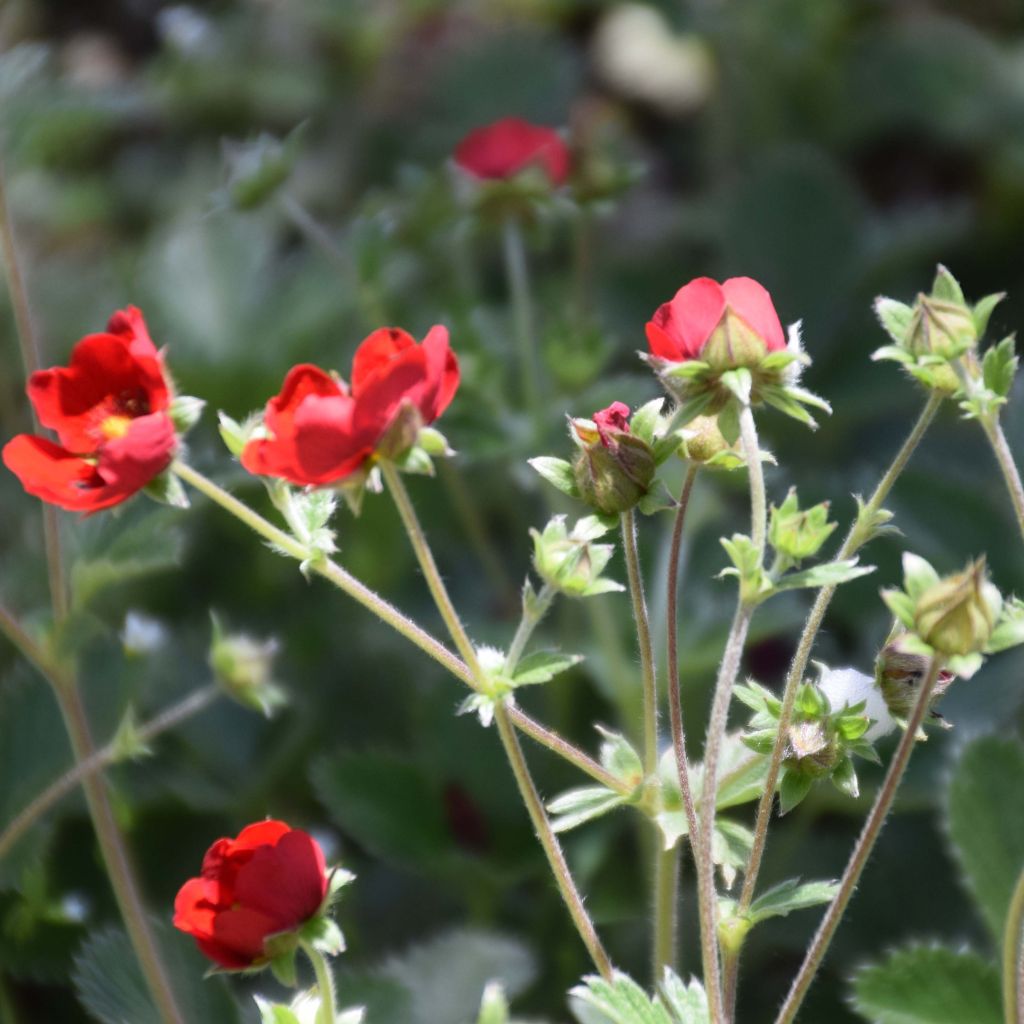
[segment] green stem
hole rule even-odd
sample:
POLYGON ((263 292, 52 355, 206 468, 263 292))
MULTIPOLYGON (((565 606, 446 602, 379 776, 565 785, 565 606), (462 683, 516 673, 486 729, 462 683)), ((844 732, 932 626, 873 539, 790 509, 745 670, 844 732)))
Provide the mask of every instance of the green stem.
POLYGON ((1024 957, 1024 871, 1022 871, 1015 886, 1007 914, 1003 946, 1003 999, 1006 1024, 1020 1024, 1024 1018, 1024 957))
POLYGON ((660 829, 655 829, 654 841, 657 845, 655 863, 654 908, 653 979, 654 986, 660 984, 666 967, 676 968, 678 953, 679 851, 678 843, 664 850, 660 829))
MULTIPOLYGON (((18 841, 34 823, 65 795, 72 791, 84 778, 121 759, 116 743, 112 741, 84 760, 78 762, 32 800, 0 833, 0 861, 4 858, 18 841)), ((219 687, 211 684, 195 691, 138 728, 135 735, 142 744, 153 739, 203 710, 220 695, 219 687)))
MULTIPOLYGON (((14 231, 7 200, 5 176, 0 165, 0 249, 13 310, 20 352, 27 377, 41 369, 40 347, 33 323, 26 285, 21 271, 14 231)), ((41 504, 49 588, 54 615, 57 622, 63 621, 67 613, 67 586, 63 566, 58 508, 43 501, 41 504)), ((42 429, 33 406, 32 419, 37 431, 42 429)))
POLYGON ((621 514, 621 527, 628 582, 637 634, 641 665, 643 704, 643 761, 645 776, 653 776, 657 769, 658 751, 657 700, 653 646, 640 566, 637 542, 635 512, 631 509, 621 514))
MULTIPOLYGON (((828 585, 818 591, 807 619, 786 679, 778 729, 764 788, 758 807, 752 848, 744 876, 744 881, 737 912, 742 915, 749 909, 755 894, 757 880, 763 857, 772 806, 783 754, 799 687, 803 680, 809 658, 826 612, 836 589, 835 585, 828 585)), ((883 504, 930 425, 943 401, 941 394, 932 393, 908 436, 850 529, 836 556, 837 561, 852 557, 872 536, 867 525, 883 504)))
POLYGON ((691 493, 699 468, 694 462, 689 468, 680 494, 671 537, 666 592, 666 623, 667 645, 666 668, 668 692, 669 714, 677 772, 683 804, 692 844, 699 828, 692 792, 681 701, 678 650, 678 599, 682 536, 691 493))
MULTIPOLYGON (((718 954, 717 928, 718 922, 718 899, 714 876, 713 846, 718 786, 718 763, 727 728, 730 705, 754 608, 744 600, 741 580, 740 594, 716 681, 704 751, 704 765, 699 825, 695 853, 700 909, 702 956, 712 1024, 728 1021, 728 1009, 725 1005, 718 954)), ((757 552, 759 566, 763 564, 766 538, 766 500, 758 437, 750 405, 741 405, 739 417, 740 431, 748 473, 751 498, 751 538, 757 552)))
POLYGON ((382 475, 396 505, 434 601, 455 646, 477 684, 477 688, 481 687, 484 676, 476 651, 449 596, 402 478, 396 467, 390 461, 384 460, 380 463, 382 475))
MULTIPOLYGON (((312 562, 311 569, 333 584, 403 636, 468 687, 476 689, 477 683, 466 664, 456 655, 388 602, 360 582, 340 566, 326 558, 312 562)), ((300 562, 309 559, 309 550, 294 537, 277 527, 205 476, 186 464, 177 462, 171 467, 179 477, 282 551, 300 562)), ((603 784, 629 795, 621 782, 609 774, 596 762, 561 737, 537 723, 518 708, 510 708, 509 714, 516 727, 603 784)), ((4 627, 4 617, 0 608, 0 628, 4 627)))
POLYGON ((301 947, 312 964, 315 973, 320 1004, 317 1015, 316 1024, 335 1024, 337 1018, 335 985, 332 973, 326 959, 322 953, 307 942, 302 942, 301 947))
POLYGON ((522 398, 533 423, 535 431, 539 432, 543 417, 539 384, 540 376, 535 341, 535 325, 525 245, 519 222, 513 214, 504 219, 502 227, 504 260, 514 319, 517 349, 520 368, 522 398))
MULTIPOLYGON (((155 1001, 158 1013, 165 1024, 185 1024, 185 1020, 177 1006, 173 990, 163 965, 160 952, 148 922, 133 869, 112 809, 105 780, 100 770, 82 777, 82 784, 104 862, 119 908, 144 976, 155 1001)), ((76 762, 85 763, 96 754, 85 711, 77 685, 57 685, 53 686, 71 743, 76 762)))
POLYGON ((523 800, 526 806, 537 837, 543 848, 571 917, 598 971, 606 980, 611 981, 613 974, 611 962, 598 936, 578 891, 556 836, 551 827, 541 799, 530 774, 515 732, 510 723, 506 707, 499 704, 495 710, 495 722, 523 800))
MULTIPOLYGON (((611 963, 600 942, 569 869, 540 797, 534 784, 504 702, 495 704, 495 723, 522 797, 567 909, 595 965, 603 976, 610 981, 612 974, 611 963)), ((381 467, 385 482, 395 502, 432 595, 453 640, 473 674, 479 690, 486 690, 487 681, 470 640, 452 603, 400 474, 392 464, 384 462, 381 467)))
MULTIPOLYGON (((443 645, 333 561, 323 558, 314 560, 310 567, 312 571, 328 580, 398 632, 471 688, 476 688, 475 678, 465 664, 443 645)), ((280 529, 186 463, 174 462, 171 468, 182 480, 208 497, 283 552, 300 561, 306 561, 311 556, 308 548, 290 534, 280 529)))
POLYGON ((980 421, 1003 475, 1014 510, 1017 523, 1023 537, 1024 535, 1024 488, 1010 448, 997 415, 980 421))
POLYGON ((509 648, 505 661, 505 671, 512 675, 535 629, 549 609, 558 591, 550 583, 546 583, 536 595, 531 610, 524 606, 521 620, 509 648))
POLYGON ((932 659, 906 727, 891 761, 884 780, 839 883, 838 890, 821 923, 774 1024, 790 1024, 794 1019, 843 915, 894 801, 895 795, 908 763, 942 666, 942 658, 936 654, 932 659))

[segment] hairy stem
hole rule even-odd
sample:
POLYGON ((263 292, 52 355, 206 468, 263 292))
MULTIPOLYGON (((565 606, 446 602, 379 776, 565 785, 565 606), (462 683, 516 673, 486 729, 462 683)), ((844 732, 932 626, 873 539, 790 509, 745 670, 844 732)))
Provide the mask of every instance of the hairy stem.
MULTIPOLYGON (((65 795, 71 791, 85 778, 120 759, 116 743, 111 741, 84 760, 80 761, 41 792, 0 833, 0 861, 5 856, 32 825, 65 795)), ((219 696, 220 690, 216 685, 210 684, 197 690, 136 729, 136 737, 143 743, 153 739, 203 710, 219 696)))
POLYGON ((891 761, 884 780, 839 883, 839 888, 822 921, 774 1024, 790 1024, 794 1019, 825 954, 848 904, 893 803, 897 789, 907 766, 942 666, 942 658, 937 655, 932 658, 907 725, 891 761))
POLYGON ((500 704, 495 711, 495 723, 510 763, 521 795, 529 813, 535 832, 545 852, 560 891, 579 934, 600 974, 610 982, 613 972, 611 962, 598 936, 573 879, 559 843, 551 827, 540 796, 531 777, 515 732, 510 723, 506 707, 500 704))
MULTIPOLYGON (((20 266, 13 226, 8 205, 4 171, 0 165, 0 249, 13 310, 19 347, 27 378, 42 368, 40 349, 32 318, 27 289, 20 266)), ((49 588, 55 619, 59 622, 65 618, 67 611, 67 587, 62 558, 58 508, 42 501, 41 505, 49 588)), ((33 407, 32 418, 36 431, 41 427, 33 407)))
POLYGON ((505 661, 505 671, 512 675, 535 629, 550 607, 557 593, 556 588, 546 582, 536 595, 531 610, 524 606, 521 620, 509 648, 505 661))
MULTIPOLYGON (((764 851, 772 806, 783 754, 797 696, 820 627, 836 589, 834 584, 819 589, 809 613, 786 678, 778 729, 763 793, 758 806, 752 849, 745 872, 738 910, 741 915, 748 910, 753 900, 764 851)), ((879 511, 934 418, 943 400, 941 395, 932 393, 918 419, 858 517, 854 521, 836 556, 837 561, 851 558, 872 536, 868 524, 875 513, 879 511)))
POLYGON ((678 954, 679 854, 678 844, 664 850, 660 829, 656 829, 654 838, 656 843, 654 901, 653 984, 658 985, 663 977, 665 968, 670 967, 675 971, 678 954))
MULTIPOLYGON (((572 919, 596 967, 605 978, 611 979, 612 968, 570 872, 528 768, 504 702, 495 702, 494 718, 498 733, 535 831, 547 858, 560 893, 572 919)), ((478 690, 486 691, 487 679, 481 667, 472 644, 451 601, 407 491, 396 468, 388 462, 383 462, 382 471, 387 486, 396 504, 431 593, 456 647, 460 650, 476 680, 478 690)))
POLYGON ((1020 1024, 1024 1018, 1024 871, 1022 871, 1015 886, 1008 911, 1004 933, 1003 952, 1003 996, 1005 1020, 1006 1024, 1020 1024))
MULTIPOLYGON (((330 559, 320 559, 311 565, 312 570, 333 584, 403 636, 468 687, 476 689, 477 683, 466 664, 455 654, 393 606, 330 559)), ((188 465, 177 461, 171 468, 179 477, 289 556, 300 562, 309 558, 309 550, 293 536, 280 529, 215 483, 188 465)), ((598 782, 627 796, 631 791, 622 782, 604 770, 602 766, 560 736, 536 722, 519 708, 509 708, 509 716, 518 729, 594 778, 598 782)), ((6 621, 0 608, 0 630, 6 621)))
POLYGON ((514 215, 508 215, 502 225, 504 260, 509 292, 512 305, 520 372, 522 398, 536 430, 542 421, 541 395, 539 385, 540 377, 535 340, 535 323, 525 245, 520 224, 514 215))
POLYGON ((1007 440, 997 415, 980 421, 1001 470, 1014 509, 1016 521, 1024 538, 1024 487, 1007 440))
MULTIPOLYGON (((678 595, 682 537, 691 493, 699 468, 694 462, 689 468, 679 498, 671 539, 668 565, 666 607, 667 646, 666 669, 668 693, 669 714, 678 778, 692 845, 699 829, 692 792, 680 693, 678 646, 678 595)), ((714 947, 701 953, 707 960, 714 956, 714 947)))
MULTIPOLYGON (((712 1024, 726 1021, 728 1010, 724 1002, 717 948, 718 900, 714 877, 713 846, 720 752, 726 733, 731 700, 754 607, 744 600, 741 580, 741 591, 717 676, 705 744, 702 792, 695 858, 700 906, 702 953, 712 1024)), ((747 465, 751 498, 751 537, 759 557, 759 564, 763 564, 766 538, 766 503, 763 473, 756 427, 750 405, 742 405, 739 418, 742 442, 747 465)))
MULTIPOLYGON (((141 899, 134 871, 113 812, 106 783, 101 770, 83 776, 82 784, 108 876, 130 939, 161 1018, 167 1024, 185 1024, 185 1019, 178 1007, 141 899)), ((84 708, 77 685, 53 685, 77 763, 85 763, 96 754, 84 708)))
POLYGON ((319 998, 319 1007, 316 1019, 316 1024, 335 1024, 337 1015, 335 986, 333 976, 328 963, 324 955, 309 943, 303 941, 300 945, 312 964, 315 973, 319 998))

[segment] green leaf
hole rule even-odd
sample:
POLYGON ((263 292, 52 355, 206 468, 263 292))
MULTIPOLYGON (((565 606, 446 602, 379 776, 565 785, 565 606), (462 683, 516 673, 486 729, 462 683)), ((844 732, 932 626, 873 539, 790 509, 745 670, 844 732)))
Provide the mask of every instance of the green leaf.
POLYGON ((797 805, 806 797, 813 785, 813 780, 804 775, 787 772, 783 775, 778 788, 780 807, 780 814, 786 814, 797 805))
POLYGON ((958 304, 965 304, 965 298, 961 287, 956 279, 944 265, 938 264, 932 288, 932 297, 938 299, 958 304))
POLYGON ((1012 892, 1024 860, 1024 746, 1016 741, 994 737, 986 737, 974 741, 965 748, 953 772, 948 795, 948 827, 954 850, 976 901, 998 944, 1002 942, 1005 918, 1012 892))
POLYGON ((552 826, 555 832, 564 832, 572 829, 585 822, 608 813, 626 802, 623 796, 603 786, 589 786, 570 789, 547 804, 548 811, 553 815, 552 826))
POLYGON ((537 684, 548 682, 558 675, 584 660, 581 655, 572 655, 546 651, 541 651, 528 655, 519 661, 512 680, 514 686, 537 684))
POLYGON ((571 464, 565 460, 553 457, 541 456, 528 460, 531 467, 545 479, 568 496, 576 498, 579 494, 571 464))
POLYGON ((659 398, 648 402, 637 410, 630 420, 630 433, 644 441, 649 445, 653 445, 655 432, 658 426, 662 407, 665 399, 659 398))
POLYGON ((987 329, 991 314, 996 306, 1006 297, 1004 293, 994 293, 984 297, 975 305, 971 311, 976 333, 979 339, 983 337, 987 329))
POLYGON ((597 727, 605 741, 601 745, 599 757, 603 767, 618 778, 635 786, 643 780, 643 766, 639 754, 624 736, 598 726, 597 727))
POLYGON ((729 445, 736 445, 740 434, 739 417, 739 408, 736 402, 730 401, 718 415, 717 424, 722 436, 729 445))
POLYGON ((254 996, 260 1015, 261 1024, 301 1024, 300 1020, 290 1007, 279 1004, 272 1004, 258 996, 254 996))
POLYGON ((838 883, 821 881, 805 883, 801 883, 799 879, 792 879, 781 883, 768 890, 754 900, 750 908, 749 915, 753 923, 758 923, 768 918, 787 915, 791 912, 831 902, 838 889, 838 883))
POLYGON ((802 588, 814 588, 839 585, 875 571, 875 566, 860 566, 856 557, 849 559, 824 563, 798 572, 786 574, 774 583, 774 590, 781 591, 802 588))
POLYGON ((1004 398, 1009 395, 1017 369, 1019 360, 1015 353, 1014 337, 1010 336, 986 350, 982 363, 983 381, 986 387, 1000 397, 1004 398))
MULTIPOLYGON (((79 998, 93 1017, 102 1024, 161 1024, 163 1019, 153 1003, 128 937, 120 928, 105 928, 93 932, 75 958, 72 979, 79 998)), ((171 985, 184 1019, 190 1024, 237 1024, 240 1012, 224 980, 216 977, 204 979, 203 974, 207 963, 190 942, 161 922, 152 921, 151 926, 160 946, 171 985)))
POLYGON ((862 969, 853 979, 853 1003, 856 1010, 874 1024, 1002 1024, 1003 1018, 998 971, 994 967, 969 951, 956 952, 942 947, 916 947, 895 952, 885 962, 862 969))
POLYGON ((168 412, 176 431, 180 434, 185 434, 194 427, 199 420, 206 404, 205 400, 192 396, 178 395, 172 402, 168 412))
POLYGON ((899 346, 904 340, 914 313, 913 307, 892 299, 879 296, 874 303, 874 311, 882 327, 899 346))
POLYGON ((570 990, 570 1007, 580 1024, 675 1024, 661 1002, 653 1002, 644 990, 626 974, 616 971, 610 983, 599 977, 589 976, 583 979, 583 983, 570 990))
POLYGON ((667 1007, 674 1016, 674 1024, 709 1024, 709 1011, 707 997, 703 987, 698 980, 692 978, 687 986, 670 968, 666 967, 661 986, 661 993, 667 1007))
POLYGON ((986 647, 986 653, 996 653, 1024 643, 1024 600, 1014 597, 1004 602, 999 619, 986 647))
POLYGON ((311 773, 316 792, 334 820, 351 836, 373 854, 389 862, 420 873, 446 864, 458 853, 446 819, 442 798, 413 761, 388 752, 344 750, 315 760, 311 773))
POLYGON ((476 1024, 510 1024, 509 1013, 509 1006, 502 986, 497 983, 489 983, 484 991, 479 1014, 477 1018, 476 1024))

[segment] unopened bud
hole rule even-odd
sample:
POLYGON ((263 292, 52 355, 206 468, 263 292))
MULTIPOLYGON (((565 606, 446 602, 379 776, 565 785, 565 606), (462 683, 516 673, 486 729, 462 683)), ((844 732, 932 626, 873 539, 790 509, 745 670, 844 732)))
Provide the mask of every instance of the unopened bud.
POLYGON ((1000 613, 1001 598, 997 589, 988 581, 984 557, 980 558, 961 572, 941 579, 927 588, 917 599, 914 620, 915 629, 921 639, 941 654, 955 656, 982 652, 987 644, 1000 613))
POLYGON ((977 343, 978 337, 975 323, 971 310, 963 303, 920 294, 915 304, 914 314, 907 332, 906 345, 915 355, 933 355, 948 359, 957 357, 977 343))
POLYGON ((225 634, 216 618, 213 617, 213 634, 208 661, 218 683, 228 695, 243 705, 260 711, 269 718, 276 707, 285 703, 285 696, 272 678, 272 661, 277 652, 277 642, 272 639, 260 641, 244 634, 225 634))
POLYGON ((573 466, 574 476, 581 498, 603 514, 619 514, 632 508, 646 495, 655 475, 656 465, 651 448, 646 442, 630 433, 626 415, 629 409, 622 402, 614 404, 594 415, 594 427, 587 421, 572 420, 572 429, 581 448, 573 466))
POLYGON ((719 428, 717 416, 698 416, 689 422, 683 430, 684 450, 686 457, 693 462, 703 464, 725 451, 736 450, 735 446, 729 444, 719 428))
MULTIPOLYGON (((909 716, 916 702, 918 693, 927 673, 930 660, 927 656, 908 649, 907 639, 908 635, 904 633, 889 641, 881 650, 876 660, 876 678, 879 689, 890 713, 898 718, 905 719, 909 716)), ((939 675, 932 692, 933 702, 943 695, 955 679, 954 673, 943 670, 939 675)))
POLYGON ((769 541, 776 552, 796 563, 816 554, 835 528, 836 524, 828 522, 829 503, 824 502, 805 510, 800 510, 795 487, 789 493, 780 507, 772 508, 769 532, 769 541))

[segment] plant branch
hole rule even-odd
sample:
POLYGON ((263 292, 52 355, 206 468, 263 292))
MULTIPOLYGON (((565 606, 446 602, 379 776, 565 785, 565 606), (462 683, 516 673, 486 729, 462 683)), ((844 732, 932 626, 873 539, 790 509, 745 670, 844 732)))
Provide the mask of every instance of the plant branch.
POLYGON ((1024 1016, 1024 871, 1022 871, 1015 886, 1007 914, 1003 945, 1003 999, 1006 1024, 1020 1024, 1024 1016))
POLYGON ((319 1006, 316 1019, 316 1024, 335 1024, 337 1015, 335 986, 333 976, 325 956, 308 942, 302 941, 300 945, 313 966, 316 978, 319 998, 319 1006))
MULTIPOLYGON (((0 860, 2 860, 29 828, 58 801, 77 786, 84 778, 120 760, 116 742, 111 741, 84 760, 77 763, 40 793, 0 832, 0 860)), ((142 744, 153 739, 203 710, 220 695, 217 685, 211 684, 194 691, 186 697, 136 729, 135 735, 142 744)))
POLYGON ((542 419, 541 398, 539 384, 540 376, 535 341, 535 327, 526 251, 520 224, 513 214, 504 219, 502 227, 503 252, 508 286, 513 312, 520 371, 522 397, 535 428, 539 428, 542 419))
POLYGON ((1017 523, 1023 537, 1024 535, 1024 486, 997 414, 993 414, 989 419, 982 419, 981 424, 1001 470, 1014 510, 1017 523))
MULTIPOLYGON (((559 843, 548 818, 541 798, 535 787, 504 702, 495 702, 494 719, 498 732, 535 831, 547 858, 561 895, 584 944, 601 975, 610 981, 612 974, 611 963, 598 937, 570 872, 559 843)), ((472 644, 451 601, 407 491, 396 468, 388 461, 381 466, 385 482, 397 506, 429 588, 455 645, 463 655, 473 674, 479 690, 486 692, 487 681, 472 644)))
MULTIPOLYGON (((799 687, 803 680, 809 658, 826 612, 836 589, 835 584, 821 588, 817 593, 800 638, 785 683, 777 735, 772 752, 764 789, 758 807, 752 848, 746 869, 738 909, 739 914, 745 913, 752 903, 763 855, 776 786, 799 687)), ((853 556, 872 536, 865 524, 879 511, 934 418, 944 399, 940 394, 932 393, 908 436, 850 529, 836 556, 836 560, 844 560, 853 556)))
POLYGON ((524 606, 521 620, 509 648, 505 661, 505 671, 512 675, 535 629, 549 609, 557 593, 556 588, 546 582, 534 598, 534 606, 531 610, 524 606))
POLYGON ((942 666, 942 658, 937 655, 932 658, 904 733, 893 756, 881 787, 839 883, 839 888, 822 921, 774 1024, 790 1024, 794 1019, 843 915, 894 801, 895 795, 908 763, 942 666))

